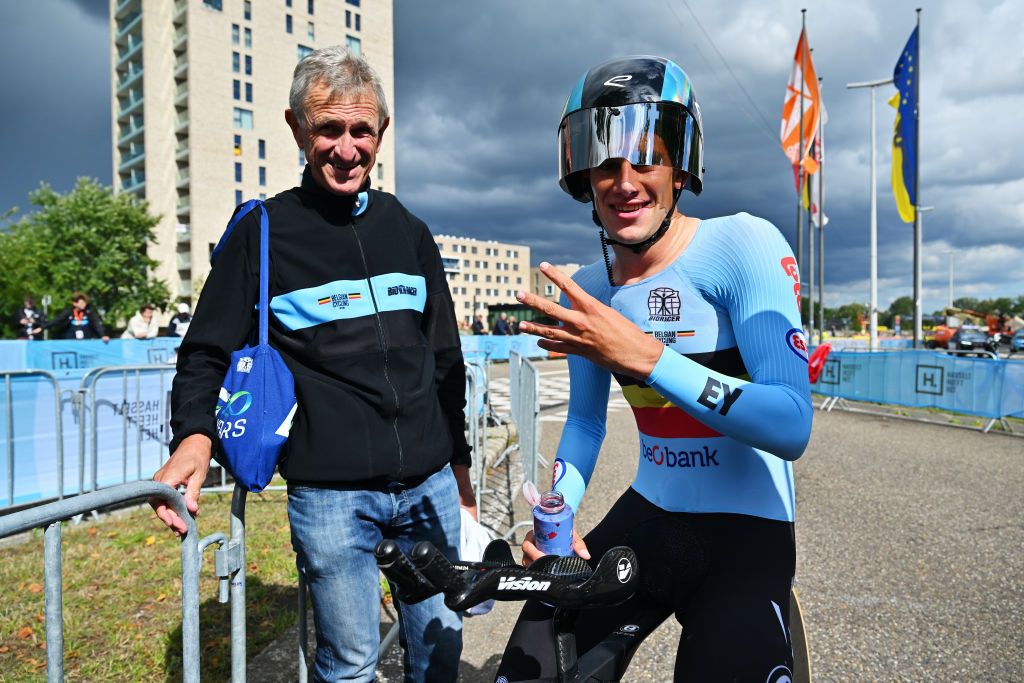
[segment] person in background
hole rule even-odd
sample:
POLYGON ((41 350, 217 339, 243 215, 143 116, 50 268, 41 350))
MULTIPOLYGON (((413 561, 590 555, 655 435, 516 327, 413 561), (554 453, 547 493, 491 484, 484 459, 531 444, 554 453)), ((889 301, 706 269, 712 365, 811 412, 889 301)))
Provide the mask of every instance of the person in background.
POLYGON ((154 306, 150 304, 145 304, 140 307, 138 312, 129 319, 127 327, 122 335, 122 339, 151 339, 156 337, 160 328, 154 317, 154 306))
POLYGON ((492 331, 492 335, 501 335, 503 336, 511 334, 511 331, 507 319, 507 314, 503 311, 495 321, 492 331))
POLYGON ((473 335, 486 335, 486 327, 484 323, 482 314, 477 314, 472 324, 472 328, 471 328, 473 335))
POLYGON ((188 329, 192 319, 190 308, 188 303, 180 303, 178 306, 178 311, 171 319, 168 325, 167 336, 180 337, 184 337, 188 329))
POLYGON ((514 335, 519 335, 519 324, 515 316, 509 316, 508 320, 509 330, 510 330, 509 334, 514 335))
POLYGON ((23 308, 17 313, 12 316, 12 325, 16 330, 18 340, 36 340, 42 338, 42 333, 45 322, 45 318, 41 312, 35 307, 35 299, 29 295, 25 295, 23 303, 23 308))
POLYGON ((90 306, 88 296, 82 292, 74 292, 71 297, 71 307, 64 310, 55 316, 53 320, 44 325, 44 329, 54 329, 63 339, 74 340, 101 339, 105 342, 109 342, 109 337, 106 332, 101 318, 97 312, 90 306))

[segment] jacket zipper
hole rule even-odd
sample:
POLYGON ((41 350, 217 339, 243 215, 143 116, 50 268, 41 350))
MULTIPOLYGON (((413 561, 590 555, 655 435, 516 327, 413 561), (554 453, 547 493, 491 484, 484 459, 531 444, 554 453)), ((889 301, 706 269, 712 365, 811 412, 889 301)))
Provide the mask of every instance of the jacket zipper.
POLYGON ((393 422, 393 428, 398 449, 399 463, 398 477, 401 477, 404 470, 404 461, 403 450, 398 428, 398 418, 400 406, 398 394, 390 378, 388 367, 388 350, 384 334, 383 327, 371 280, 370 271, 358 233, 353 221, 350 225, 357 244, 363 264, 369 290, 374 309, 374 315, 377 327, 379 339, 383 354, 385 379, 393 394, 395 407, 395 416, 393 422))

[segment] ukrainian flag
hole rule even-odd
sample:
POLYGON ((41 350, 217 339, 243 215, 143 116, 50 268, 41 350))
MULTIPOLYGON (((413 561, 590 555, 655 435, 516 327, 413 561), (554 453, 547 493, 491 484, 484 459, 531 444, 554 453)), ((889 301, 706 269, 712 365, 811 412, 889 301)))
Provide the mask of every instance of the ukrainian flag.
POLYGON ((918 30, 916 27, 907 42, 894 70, 894 83, 899 91, 888 103, 898 110, 894 126, 893 149, 892 185, 900 216, 904 222, 913 222, 916 203, 917 147, 917 81, 919 77, 918 60, 918 30))

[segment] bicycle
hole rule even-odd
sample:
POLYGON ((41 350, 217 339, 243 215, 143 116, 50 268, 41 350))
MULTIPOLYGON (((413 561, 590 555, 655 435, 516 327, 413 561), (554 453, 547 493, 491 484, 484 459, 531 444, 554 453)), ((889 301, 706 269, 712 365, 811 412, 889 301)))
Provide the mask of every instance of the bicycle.
MULTIPOLYGON (((495 540, 488 545, 480 562, 451 562, 427 541, 417 544, 408 557, 392 540, 383 540, 375 550, 378 567, 392 585, 395 597, 411 604, 443 592, 448 608, 460 612, 489 599, 508 601, 536 599, 556 608, 553 620, 559 683, 612 683, 621 680, 637 646, 667 618, 662 607, 652 603, 650 610, 634 613, 629 621, 613 631, 600 643, 581 656, 576 656, 575 625, 583 609, 617 605, 630 598, 639 586, 638 564, 634 553, 629 547, 619 546, 609 549, 592 568, 583 558, 545 555, 526 568, 516 563, 507 541, 495 540)), ((792 683, 810 683, 810 662, 800 605, 793 591, 790 606, 790 628, 795 662, 792 683)))

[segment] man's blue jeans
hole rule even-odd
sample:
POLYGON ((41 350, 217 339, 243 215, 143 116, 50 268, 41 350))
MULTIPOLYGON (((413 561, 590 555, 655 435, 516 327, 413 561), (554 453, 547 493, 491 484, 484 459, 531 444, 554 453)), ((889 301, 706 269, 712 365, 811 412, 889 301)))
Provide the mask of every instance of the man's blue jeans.
MULTIPOLYGON (((304 573, 313 603, 317 648, 313 676, 316 681, 374 681, 379 644, 380 595, 374 549, 382 538, 393 538, 407 554, 418 541, 428 540, 453 561, 459 556, 460 514, 456 482, 449 465, 411 489, 397 483, 376 489, 350 490, 289 485, 288 508, 292 541, 299 571, 304 573)), ((444 606, 441 594, 412 606, 395 601, 399 614, 406 683, 442 683, 456 680, 462 645, 461 617, 444 606)))

